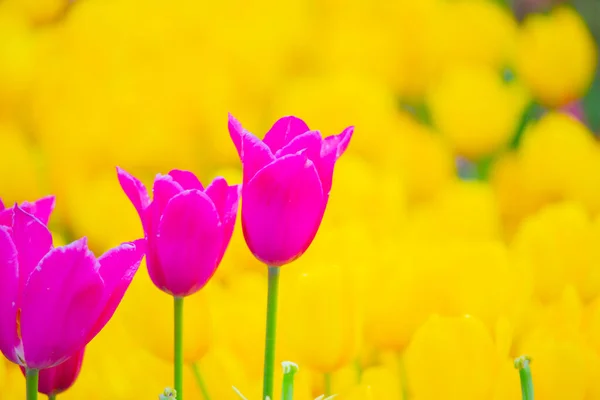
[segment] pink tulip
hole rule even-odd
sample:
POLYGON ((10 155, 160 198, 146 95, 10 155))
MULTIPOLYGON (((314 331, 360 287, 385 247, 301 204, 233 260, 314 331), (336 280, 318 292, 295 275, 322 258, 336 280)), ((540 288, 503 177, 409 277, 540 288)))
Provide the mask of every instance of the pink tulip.
POLYGON ((143 257, 145 244, 143 240, 123 244, 109 251, 97 259, 88 248, 86 237, 67 245, 54 248, 50 231, 40 220, 20 207, 15 205, 11 226, 0 226, 0 350, 10 361, 30 369, 41 369, 53 367, 68 359, 90 342, 112 317, 132 279, 143 257))
POLYGON ((138 212, 144 229, 148 244, 147 263, 149 275, 153 282, 160 290, 177 297, 184 297, 192 294, 204 287, 216 271, 231 239, 237 214, 239 198, 239 185, 229 186, 224 178, 217 178, 205 189, 195 175, 188 171, 174 170, 165 175, 158 174, 154 181, 153 194, 154 200, 150 201, 146 188, 140 181, 120 168, 117 168, 119 183, 138 212))
MULTIPOLYGON (((31 203, 27 202, 23 202, 20 206, 23 210, 30 214, 32 214, 44 224, 48 224, 49 219, 55 205, 55 196, 48 196, 31 203)), ((12 223, 14 211, 14 207, 6 209, 0 198, 0 225, 10 226, 12 223)))
MULTIPOLYGON (((54 367, 41 370, 39 373, 38 392, 50 396, 55 396, 68 390, 75 382, 79 375, 84 356, 85 348, 82 349, 62 363, 54 367)), ((21 371, 25 374, 25 369, 21 366, 21 371)))
POLYGON ((335 163, 345 151, 353 134, 354 127, 348 127, 340 134, 323 138, 318 131, 311 131, 301 119, 291 116, 279 119, 266 134, 262 141, 246 130, 242 126, 234 117, 229 115, 229 131, 243 165, 242 214, 242 226, 246 242, 251 251, 257 259, 271 266, 280 266, 295 260, 305 252, 315 237, 325 211, 331 188, 335 163))

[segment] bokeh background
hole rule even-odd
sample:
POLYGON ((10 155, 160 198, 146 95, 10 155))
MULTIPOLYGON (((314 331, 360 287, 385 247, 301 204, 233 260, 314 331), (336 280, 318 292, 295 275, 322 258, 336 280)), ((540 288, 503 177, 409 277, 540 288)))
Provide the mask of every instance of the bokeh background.
MULTIPOLYGON (((175 168, 192 170, 205 181, 222 174, 232 183, 241 181, 240 165, 226 128, 229 111, 260 138, 279 116, 294 114, 329 136, 352 124, 357 130, 347 154, 337 164, 331 201, 318 236, 306 255, 282 271, 277 359, 297 361, 296 399, 313 399, 323 392, 326 375, 340 399, 520 399, 520 387, 512 357, 530 354, 537 399, 600 400, 600 143, 600 81, 597 73, 600 1, 378 0, 203 1, 199 0, 1 0, 0 5, 0 195, 7 205, 55 193, 58 205, 51 221, 57 244, 87 235, 95 252, 144 235, 135 212, 119 187, 114 166, 121 166, 150 185, 155 174, 175 168)), ((239 226, 214 281, 186 302, 186 400, 203 399, 193 372, 199 371, 213 400, 235 399, 233 384, 250 399, 260 398, 266 298, 266 269, 248 253, 239 226)), ((152 286, 145 270, 141 269, 113 320, 88 348, 80 379, 61 399, 115 400, 154 399, 171 383, 172 299, 152 286)), ((0 359, 0 399, 23 399, 24 382, 19 370, 0 359)))

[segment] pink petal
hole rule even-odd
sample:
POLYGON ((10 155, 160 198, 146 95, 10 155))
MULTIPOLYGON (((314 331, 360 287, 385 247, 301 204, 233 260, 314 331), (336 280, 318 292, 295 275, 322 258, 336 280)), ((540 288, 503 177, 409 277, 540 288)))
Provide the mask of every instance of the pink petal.
POLYGON ((0 211, 0 226, 12 227, 13 216, 14 212, 13 213, 13 208, 6 208, 0 211))
POLYGON ((102 313, 91 332, 87 340, 90 341, 99 333, 112 317, 137 271, 145 253, 146 245, 145 240, 138 240, 131 243, 124 243, 119 246, 108 251, 98 259, 99 267, 98 272, 102 278, 104 285, 104 295, 101 305, 102 313))
POLYGON ((168 173, 174 180, 176 182, 185 190, 195 189, 203 191, 204 187, 196 176, 192 172, 183 170, 173 170, 168 173))
POLYGON ((220 263, 232 236, 239 206, 239 201, 241 186, 237 185, 229 186, 224 178, 218 177, 208 187, 205 192, 211 199, 215 205, 216 208, 223 226, 223 242, 221 254, 218 261, 220 263))
MULTIPOLYGON (((75 382, 79 375, 85 352, 85 348, 78 351, 67 360, 59 365, 51 368, 41 370, 39 374, 39 381, 38 386, 39 392, 48 396, 53 395, 57 395, 69 389, 75 382)), ((23 368, 20 369, 24 372, 23 368)))
POLYGON ((262 168, 275 159, 269 147, 254 135, 243 128, 239 122, 233 116, 229 115, 229 129, 231 137, 238 150, 239 155, 243 165, 243 182, 247 182, 262 168))
POLYGON ((153 200, 146 214, 147 218, 147 233, 149 237, 155 235, 163 213, 166 206, 172 197, 183 191, 183 188, 169 175, 159 175, 155 179, 153 187, 153 200))
POLYGON ((121 168, 117 167, 118 180, 123 190, 137 211, 143 225, 145 218, 145 209, 150 205, 150 200, 147 189, 142 182, 121 168))
POLYGON ((20 282, 19 287, 19 293, 23 293, 24 287, 31 273, 41 260, 52 248, 52 236, 49 230, 42 222, 32 215, 22 210, 19 206, 15 206, 14 213, 13 230, 12 234, 14 243, 18 253, 20 282))
POLYGON ((229 113, 228 116, 228 129, 232 140, 235 146, 239 156, 242 160, 242 138, 248 133, 241 124, 233 115, 229 113))
POLYGON ((321 151, 321 159, 315 163, 323 186, 323 191, 327 199, 331 190, 335 163, 348 147, 354 128, 352 127, 347 127, 341 134, 330 136, 323 140, 321 151))
POLYGON ((204 192, 211 200, 215 206, 220 217, 223 216, 229 190, 229 186, 226 180, 222 177, 217 177, 211 182, 204 192))
MULTIPOLYGON (((24 211, 35 216, 38 219, 45 225, 47 225, 55 204, 55 196, 47 196, 32 203, 30 202, 23 202, 20 206, 24 211)), ((3 205, 0 209, 0 226, 12 226, 14 211, 14 207, 8 208, 3 208, 3 205)))
POLYGON ((243 189, 242 214, 242 224, 246 241, 253 254, 268 265, 279 266, 289 263, 305 252, 316 234, 325 210, 325 201, 319 177, 314 165, 305 155, 296 154, 282 157, 261 170, 243 189))
POLYGON ((320 133, 317 131, 308 131, 296 137, 287 144, 276 153, 276 157, 280 158, 285 155, 297 153, 305 149, 307 157, 313 162, 319 159, 323 140, 320 133))
POLYGON ((186 296, 194 293, 203 287, 214 274, 222 247, 223 235, 223 228, 219 220, 218 213, 211 199, 203 192, 192 190, 183 192, 172 199, 168 204, 159 227, 156 250, 164 278, 164 286, 157 285, 160 289, 174 296, 186 296))
POLYGON ((345 152, 349 144, 352 137, 354 131, 354 127, 350 126, 343 131, 339 134, 330 136, 324 139, 323 144, 321 151, 321 155, 324 156, 332 152, 335 152, 337 160, 345 152))
POLYGON ((55 205, 55 196, 48 196, 35 201, 34 203, 24 202, 21 204, 21 208, 28 213, 34 215, 38 219, 45 225, 47 225, 51 214, 54 209, 55 205))
POLYGON ((0 226, 0 351, 11 361, 15 363, 19 362, 15 350, 19 342, 17 334, 17 302, 19 282, 18 259, 17 250, 11 238, 9 228, 0 226))
POLYGON ((274 154, 276 152, 290 142, 297 136, 306 132, 310 129, 303 120, 293 116, 285 116, 287 117, 280 118, 271 128, 266 134, 263 140, 274 154))
POLYGON ((99 266, 93 254, 88 250, 87 240, 83 238, 66 246, 53 249, 42 260, 29 277, 24 290, 21 307, 21 329, 25 362, 26 367, 39 369, 52 367, 64 361, 87 344, 88 335, 99 315, 99 305, 102 299, 104 286, 101 278, 97 271, 99 266))

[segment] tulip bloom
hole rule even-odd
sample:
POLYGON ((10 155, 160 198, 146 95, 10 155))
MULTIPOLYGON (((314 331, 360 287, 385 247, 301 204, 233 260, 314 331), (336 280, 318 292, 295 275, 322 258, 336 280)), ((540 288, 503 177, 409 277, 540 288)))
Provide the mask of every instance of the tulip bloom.
POLYGON ((174 170, 165 175, 157 175, 153 189, 154 200, 150 201, 146 188, 140 181, 120 168, 116 168, 121 186, 139 214, 148 243, 147 265, 149 274, 154 284, 161 290, 176 297, 184 297, 192 294, 203 288, 215 272, 224 254, 232 235, 237 213, 239 197, 239 189, 237 185, 229 186, 224 178, 216 178, 205 190, 195 175, 189 171, 174 170))
POLYGON ((125 293, 144 255, 144 241, 123 244, 109 251, 97 259, 88 248, 86 237, 65 246, 53 248, 51 232, 40 220, 17 205, 13 210, 13 220, 10 226, 0 226, 0 350, 9 360, 30 370, 50 368, 63 362, 80 350, 95 337, 111 318, 125 293))
POLYGON ((353 134, 353 127, 348 127, 340 134, 323 138, 318 131, 311 131, 301 119, 291 116, 279 119, 266 134, 262 141, 242 127, 242 125, 230 114, 228 128, 243 165, 242 212, 242 223, 245 239, 249 248, 256 258, 270 266, 282 266, 300 257, 307 249, 313 240, 321 223, 329 197, 331 188, 335 163, 345 151, 353 134))
MULTIPOLYGON (((84 356, 85 348, 83 348, 77 352, 66 361, 54 367, 41 370, 39 374, 38 392, 46 395, 50 397, 55 396, 68 390, 75 382, 79 375, 84 356)), ((21 366, 21 371, 25 374, 25 369, 21 366)))
MULTIPOLYGON (((33 215, 44 224, 47 224, 55 205, 55 196, 47 196, 32 203, 28 202, 24 202, 19 206, 26 212, 33 215)), ((6 208, 0 198, 0 225, 11 226, 13 220, 14 208, 6 208)))

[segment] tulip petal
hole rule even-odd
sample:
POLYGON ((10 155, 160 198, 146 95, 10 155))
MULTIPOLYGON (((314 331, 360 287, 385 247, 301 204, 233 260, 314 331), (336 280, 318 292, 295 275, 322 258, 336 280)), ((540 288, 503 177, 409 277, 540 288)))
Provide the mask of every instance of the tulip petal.
POLYGON ((244 129, 240 123, 233 116, 229 115, 229 129, 231 137, 237 149, 243 165, 243 182, 247 182, 261 169, 268 164, 273 161, 274 157, 272 152, 266 144, 251 133, 244 129))
POLYGON ((28 213, 34 215, 38 219, 45 225, 49 223, 50 216, 55 206, 55 196, 48 196, 35 201, 34 203, 24 202, 21 204, 21 208, 28 213))
POLYGON ((220 263, 232 236, 239 206, 239 202, 241 187, 240 185, 229 186, 224 178, 218 177, 208 186, 205 192, 211 199, 215 205, 216 208, 223 226, 223 240, 222 251, 218 261, 220 263))
POLYGON ((323 145, 321 151, 321 155, 325 156, 331 152, 335 152, 336 156, 336 161, 345 152, 349 144, 352 137, 354 131, 354 127, 350 126, 345 129, 341 133, 337 135, 333 135, 328 137, 323 140, 323 145))
POLYGON ((85 237, 66 246, 55 248, 48 253, 30 275, 23 293, 21 307, 21 328, 25 366, 37 369, 48 368, 59 364, 87 344, 87 337, 99 315, 99 305, 103 295, 103 283, 97 271, 99 266, 93 254, 88 250, 87 241, 85 237))
MULTIPOLYGON (((53 395, 57 395, 69 389, 75 382, 80 372, 85 352, 85 348, 78 351, 67 360, 61 364, 52 368, 41 370, 39 374, 39 385, 38 383, 39 392, 48 396, 53 395)), ((20 370, 25 374, 24 367, 20 370)))
POLYGON ((322 145, 322 141, 321 134, 317 131, 309 131, 297 136, 293 139, 276 153, 276 157, 280 158, 285 155, 298 153, 304 149, 309 159, 314 162, 319 159, 322 145))
POLYGON ((18 359, 15 350, 19 342, 17 331, 17 302, 19 282, 18 259, 18 255, 16 247, 13 242, 10 235, 9 228, 0 226, 0 350, 11 362, 18 363, 18 359))
POLYGON ((326 197, 328 197, 331 190, 335 163, 340 156, 344 153, 348 146, 353 133, 354 127, 348 127, 340 134, 327 137, 323 141, 321 151, 321 159, 316 164, 323 187, 323 191, 326 197))
POLYGON ((183 190, 197 189, 203 191, 204 187, 196 176, 196 175, 189 171, 181 170, 171 170, 168 174, 181 186, 183 190))
POLYGON ((3 226, 8 227, 12 226, 13 217, 14 211, 13 213, 13 208, 6 208, 0 211, 0 226, 3 226))
POLYGON ((121 187, 139 214, 140 218, 144 216, 144 211, 150 203, 150 198, 148 195, 148 190, 141 181, 122 168, 117 167, 117 176, 121 185, 121 187))
POLYGON ((230 113, 228 115, 228 129, 232 140, 235 146, 239 156, 242 160, 242 138, 248 133, 243 127, 239 121, 230 113))
POLYGON ((32 215, 22 210, 19 206, 15 206, 14 213, 13 230, 12 234, 14 243, 18 253, 20 282, 19 287, 19 293, 23 293, 24 287, 30 275, 40 261, 52 248, 52 235, 48 229, 42 222, 32 215))
POLYGON ((286 155, 263 168, 243 189, 242 222, 245 239, 252 253, 260 260, 270 265, 279 266, 291 262, 302 254, 308 247, 316 234, 325 210, 325 200, 320 181, 315 165, 302 154, 286 155))
POLYGON ((223 230, 216 208, 211 199, 203 192, 193 190, 182 192, 173 198, 167 206, 160 224, 156 243, 158 257, 165 279, 165 286, 159 288, 175 296, 186 296, 192 294, 202 288, 216 271, 218 258, 222 248, 223 230))
POLYGON ((287 116, 281 118, 277 121, 274 124, 264 137, 263 142, 270 148, 273 153, 284 147, 287 143, 291 142, 295 137, 304 133, 310 130, 306 123, 302 120, 293 116, 287 116))
POLYGON ((158 227, 162 215, 166 206, 172 197, 183 191, 183 189, 180 184, 175 181, 171 175, 159 175, 155 179, 153 187, 153 200, 147 213, 146 214, 148 225, 147 224, 148 232, 148 236, 154 236, 158 227))
MULTIPOLYGON (((28 202, 23 202, 20 206, 24 211, 35 216, 38 219, 46 226, 48 222, 51 214, 54 208, 55 200, 55 196, 47 196, 32 203, 28 202)), ((8 208, 0 207, 0 226, 12 226, 14 211, 14 207, 8 208)))
POLYGON ((124 243, 119 246, 108 251, 98 258, 99 268, 98 272, 102 278, 104 285, 104 295, 101 306, 102 313, 91 332, 87 340, 90 341, 99 333, 112 317, 126 292, 138 269, 145 253, 146 245, 145 240, 139 240, 129 243, 124 243))

